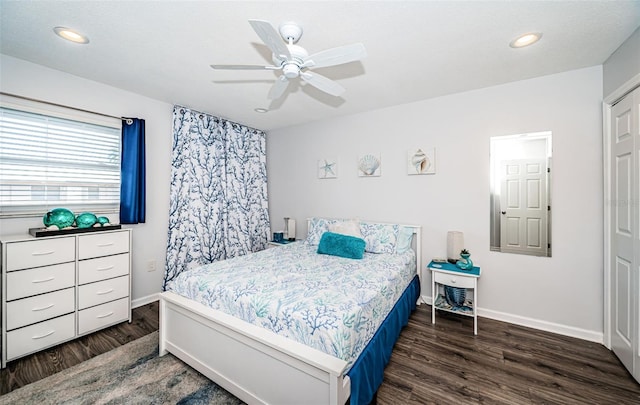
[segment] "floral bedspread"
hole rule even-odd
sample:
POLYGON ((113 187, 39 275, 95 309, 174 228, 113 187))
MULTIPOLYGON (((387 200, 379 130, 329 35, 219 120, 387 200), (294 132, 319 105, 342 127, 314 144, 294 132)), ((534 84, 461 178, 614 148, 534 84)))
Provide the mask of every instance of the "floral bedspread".
POLYGON ((168 285, 167 289, 181 295, 342 359, 348 362, 347 371, 360 354, 415 275, 415 255, 412 249, 402 254, 381 254, 365 253, 363 260, 348 259, 316 253, 317 247, 301 243, 293 243, 252 254, 210 264, 182 273, 168 285))

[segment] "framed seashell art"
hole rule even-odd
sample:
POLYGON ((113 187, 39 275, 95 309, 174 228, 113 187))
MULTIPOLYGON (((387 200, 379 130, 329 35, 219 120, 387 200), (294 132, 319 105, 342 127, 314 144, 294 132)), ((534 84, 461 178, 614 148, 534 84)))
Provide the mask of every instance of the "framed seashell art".
POLYGON ((408 151, 407 172, 410 175, 435 174, 435 148, 417 148, 408 151))
POLYGON ((337 178, 338 174, 338 164, 337 159, 332 157, 322 159, 318 160, 318 179, 328 179, 337 178))
POLYGON ((366 154, 359 157, 358 162, 358 177, 376 177, 381 176, 381 160, 380 155, 366 154))

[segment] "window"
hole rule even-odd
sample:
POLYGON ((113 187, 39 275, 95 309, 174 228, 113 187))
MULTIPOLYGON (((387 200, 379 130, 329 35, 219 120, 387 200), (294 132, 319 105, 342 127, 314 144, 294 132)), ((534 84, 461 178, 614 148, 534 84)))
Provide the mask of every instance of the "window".
POLYGON ((0 107, 0 217, 40 215, 56 207, 64 207, 76 212, 86 211, 95 212, 118 212, 120 199, 120 128, 52 116, 4 107, 0 107))

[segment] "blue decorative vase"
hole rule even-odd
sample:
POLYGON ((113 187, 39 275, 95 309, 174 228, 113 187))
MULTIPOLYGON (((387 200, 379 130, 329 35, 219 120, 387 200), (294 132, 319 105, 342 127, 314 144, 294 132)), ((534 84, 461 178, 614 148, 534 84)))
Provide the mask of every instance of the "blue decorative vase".
POLYGON ((466 298, 466 288, 460 288, 448 286, 444 286, 445 298, 448 304, 455 308, 463 306, 466 298))
POLYGON ((97 222, 103 226, 107 224, 109 224, 110 221, 109 218, 102 216, 98 217, 97 218, 97 222))
POLYGON ((470 258, 470 254, 466 253, 467 254, 463 254, 459 255, 461 256, 463 260, 460 260, 456 262, 456 266, 461 269, 465 270, 469 270, 473 268, 473 263, 470 258))
POLYGON ((82 213, 76 217, 76 224, 78 228, 89 228, 93 226, 98 220, 95 214, 87 212, 83 213, 82 213))
POLYGON ((43 221, 44 225, 47 227, 55 225, 60 229, 62 229, 73 225, 75 218, 74 214, 70 210, 63 208, 56 208, 44 214, 43 221))

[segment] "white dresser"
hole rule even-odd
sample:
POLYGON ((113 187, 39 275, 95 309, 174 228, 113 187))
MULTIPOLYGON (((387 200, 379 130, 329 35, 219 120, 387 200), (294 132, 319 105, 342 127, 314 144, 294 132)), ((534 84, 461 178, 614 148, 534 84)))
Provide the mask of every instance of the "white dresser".
POLYGON ((63 236, 36 238, 27 235, 4 237, 0 241, 2 257, 1 301, 2 307, 2 369, 7 362, 95 331, 125 321, 131 321, 130 291, 131 287, 131 229, 121 229, 63 236))

